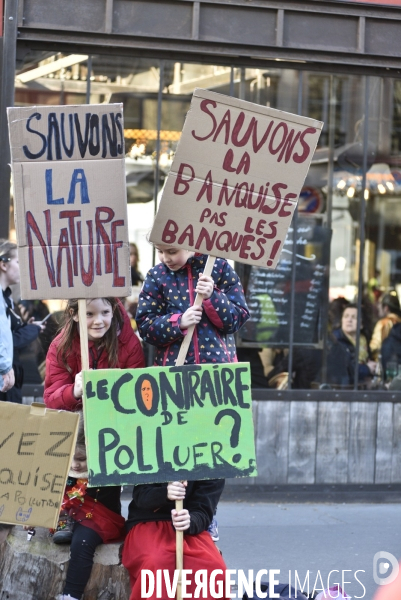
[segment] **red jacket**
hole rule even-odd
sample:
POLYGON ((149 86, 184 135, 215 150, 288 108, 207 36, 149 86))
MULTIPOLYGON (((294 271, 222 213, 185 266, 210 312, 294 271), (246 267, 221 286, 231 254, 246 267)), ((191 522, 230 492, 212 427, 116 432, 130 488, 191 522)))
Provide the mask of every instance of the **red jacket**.
MULTIPOLYGON (((71 373, 61 364, 57 357, 57 351, 60 340, 60 334, 54 339, 49 348, 46 360, 46 371, 44 397, 44 402, 48 408, 72 411, 78 410, 83 407, 81 399, 76 399, 73 394, 75 375, 81 371, 81 363, 80 342, 77 323, 77 333, 72 345, 72 351, 67 360, 71 373)), ((145 360, 140 342, 133 330, 128 316, 121 304, 120 309, 124 319, 123 327, 118 337, 118 368, 124 369, 145 367, 145 360)), ((100 356, 97 366, 98 369, 105 369, 109 368, 107 355, 104 351, 100 356)), ((93 353, 91 349, 94 344, 89 340, 89 355, 90 369, 93 364, 93 353)))

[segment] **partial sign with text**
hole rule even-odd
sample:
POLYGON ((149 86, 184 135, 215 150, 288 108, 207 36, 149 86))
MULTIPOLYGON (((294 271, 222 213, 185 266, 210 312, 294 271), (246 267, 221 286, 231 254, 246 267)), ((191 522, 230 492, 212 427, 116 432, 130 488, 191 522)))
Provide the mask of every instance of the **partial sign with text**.
POLYGON ((1 424, 0 441, 0 522, 14 524, 54 528, 57 522, 72 454, 74 450, 79 418, 75 413, 46 409, 43 404, 35 404, 28 406, 5 402, 0 402, 0 420, 1 424))

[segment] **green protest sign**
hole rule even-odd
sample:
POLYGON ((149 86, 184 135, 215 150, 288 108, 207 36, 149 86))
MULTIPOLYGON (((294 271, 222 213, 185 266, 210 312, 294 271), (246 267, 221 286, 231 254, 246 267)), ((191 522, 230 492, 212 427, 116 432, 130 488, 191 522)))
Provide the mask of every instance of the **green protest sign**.
POLYGON ((85 400, 84 406, 90 486, 165 482, 169 480, 226 478, 257 475, 256 467, 250 386, 249 363, 189 365, 177 367, 155 367, 127 370, 110 369, 84 372, 85 400))

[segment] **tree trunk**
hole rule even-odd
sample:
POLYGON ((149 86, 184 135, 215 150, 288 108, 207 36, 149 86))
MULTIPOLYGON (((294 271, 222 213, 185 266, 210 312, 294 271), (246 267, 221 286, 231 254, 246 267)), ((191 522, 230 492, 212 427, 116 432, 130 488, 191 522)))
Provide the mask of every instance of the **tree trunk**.
MULTIPOLYGON (((58 545, 54 544, 47 529, 37 528, 36 534, 29 543, 27 539, 27 533, 20 527, 15 527, 11 531, 6 540, 0 543, 0 600, 53 600, 62 592, 67 570, 69 558, 69 545, 58 545)), ((129 577, 127 572, 121 564, 121 552, 122 544, 109 544, 99 546, 96 552, 91 577, 86 587, 83 600, 129 600, 130 592, 129 577)))

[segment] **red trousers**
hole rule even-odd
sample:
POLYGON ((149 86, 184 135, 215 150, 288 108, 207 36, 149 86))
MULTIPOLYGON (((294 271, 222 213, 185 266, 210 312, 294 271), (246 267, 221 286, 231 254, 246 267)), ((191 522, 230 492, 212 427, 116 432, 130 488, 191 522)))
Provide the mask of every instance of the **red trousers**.
MULTIPOLYGON (((130 600, 141 600, 141 569, 153 571, 156 581, 156 571, 168 569, 172 583, 176 564, 176 533, 170 521, 153 522, 139 523, 131 529, 125 540, 122 558, 123 564, 129 573, 131 585, 131 593, 130 600)), ((187 592, 193 596, 197 586, 194 579, 196 570, 207 570, 207 599, 214 600, 209 591, 209 580, 211 572, 220 568, 224 573, 216 576, 216 582, 223 581, 223 599, 227 597, 224 583, 226 566, 224 561, 207 531, 194 535, 184 534, 183 556, 183 568, 192 570, 192 574, 186 577, 192 581, 187 587, 187 592)), ((168 600, 167 589, 162 574, 162 593, 160 597, 164 600, 168 600)), ((154 592, 150 599, 156 600, 156 584, 154 592)), ((218 590, 217 583, 214 587, 218 590)))

